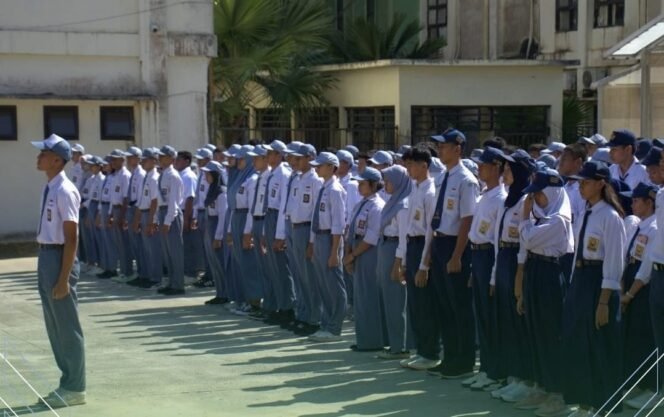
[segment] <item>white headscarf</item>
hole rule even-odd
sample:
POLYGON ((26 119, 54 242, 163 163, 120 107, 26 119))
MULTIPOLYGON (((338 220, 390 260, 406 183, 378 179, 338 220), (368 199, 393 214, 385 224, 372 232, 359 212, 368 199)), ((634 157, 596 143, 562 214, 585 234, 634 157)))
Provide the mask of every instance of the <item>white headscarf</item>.
POLYGON ((568 243, 567 249, 567 253, 574 253, 574 235, 571 222, 572 216, 571 204, 567 193, 563 187, 545 187, 542 191, 548 199, 548 206, 542 209, 537 203, 533 204, 533 214, 536 219, 547 220, 555 216, 559 216, 565 225, 566 233, 566 239, 568 243))

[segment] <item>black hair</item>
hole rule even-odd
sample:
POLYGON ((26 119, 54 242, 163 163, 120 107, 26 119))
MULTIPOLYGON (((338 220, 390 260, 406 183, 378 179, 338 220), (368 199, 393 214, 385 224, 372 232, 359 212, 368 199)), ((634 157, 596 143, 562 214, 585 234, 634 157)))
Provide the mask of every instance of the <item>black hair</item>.
POLYGON ((587 147, 582 144, 575 143, 567 146, 563 151, 563 153, 569 153, 576 159, 581 159, 584 163, 587 159, 587 147))
POLYGON ((529 145, 527 151, 529 152, 536 151, 540 152, 548 147, 546 145, 542 143, 535 143, 529 145))
POLYGON ((485 140, 482 144, 482 148, 483 147, 489 146, 497 149, 502 150, 507 144, 506 140, 501 137, 497 136, 490 139, 485 140))
POLYGON ((402 159, 405 161, 410 160, 416 162, 425 162, 427 165, 427 167, 430 167, 432 159, 432 155, 429 149, 425 147, 416 146, 407 150, 403 155, 402 159))
POLYGON ((252 139, 248 141, 248 144, 253 146, 257 146, 257 145, 261 144, 261 141, 257 139, 252 139))
POLYGON ((431 155, 433 157, 438 157, 438 152, 436 147, 433 142, 426 141, 425 142, 421 142, 414 146, 416 147, 427 150, 431 155))
POLYGON ((338 149, 332 146, 325 147, 323 151, 329 152, 335 154, 337 153, 338 149))
POLYGON ((507 195, 504 206, 509 209, 516 205, 524 195, 523 190, 528 186, 531 174, 527 167, 517 162, 506 162, 509 164, 513 178, 513 183, 509 187, 508 195, 507 195))
POLYGON ((187 151, 179 151, 177 154, 177 158, 183 159, 187 161, 190 165, 192 161, 192 156, 191 152, 187 151))
POLYGON ((213 154, 222 153, 223 151, 224 150, 220 147, 218 147, 214 149, 213 154))
POLYGON ((503 147, 502 152, 503 150, 504 154, 509 155, 517 151, 518 149, 518 147, 514 145, 507 144, 503 147))

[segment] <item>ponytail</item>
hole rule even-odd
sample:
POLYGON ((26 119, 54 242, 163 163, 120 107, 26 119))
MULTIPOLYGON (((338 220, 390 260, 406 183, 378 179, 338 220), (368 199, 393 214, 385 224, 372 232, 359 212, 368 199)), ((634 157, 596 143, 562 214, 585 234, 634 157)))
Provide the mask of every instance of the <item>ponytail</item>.
POLYGON ((625 218, 625 211, 620 203, 617 195, 610 183, 605 183, 602 189, 601 194, 601 198, 608 204, 614 208, 621 218, 625 218))

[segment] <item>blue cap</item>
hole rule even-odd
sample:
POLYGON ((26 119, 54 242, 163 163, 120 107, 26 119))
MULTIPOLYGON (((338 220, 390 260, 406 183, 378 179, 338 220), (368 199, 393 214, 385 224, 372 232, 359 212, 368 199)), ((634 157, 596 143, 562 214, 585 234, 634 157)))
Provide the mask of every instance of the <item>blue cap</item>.
POLYGON ((536 172, 531 182, 523 191, 525 193, 532 193, 541 191, 548 187, 561 187, 564 185, 564 181, 557 171, 548 168, 544 168, 536 172))
POLYGON ((247 155, 254 157, 260 157, 267 156, 268 152, 268 150, 265 145, 257 145, 251 151, 247 152, 247 155))
MULTIPOLYGON (((480 164, 495 164, 497 163, 502 164, 504 161, 504 153, 500 150, 493 147, 488 146, 481 150, 480 156, 474 156, 471 152, 471 158, 475 163, 480 164)), ((476 150, 472 150, 477 154, 476 150)))
POLYGON ((653 145, 652 146, 652 141, 648 139, 641 139, 636 142, 636 149, 634 154, 636 158, 640 160, 646 157, 648 154, 653 145))
POLYGON ((349 152, 353 155, 353 158, 357 158, 359 154, 359 150, 356 146, 352 145, 346 145, 343 149, 349 152))
POLYGON ((411 145, 401 145, 398 150, 396 154, 397 156, 397 158, 401 158, 405 152, 407 152, 410 148, 411 150, 411 145))
POLYGON ((626 129, 621 129, 613 131, 610 141, 608 143, 608 147, 623 146, 629 146, 627 145, 635 146, 636 140, 636 135, 632 132, 626 129))
POLYGON ((661 160, 661 156, 662 148, 657 147, 653 146, 650 150, 646 157, 641 160, 641 164, 647 167, 650 166, 659 165, 661 160))
POLYGON ((606 164, 611 165, 611 161, 610 152, 609 148, 603 147, 605 148, 598 148, 593 155, 591 159, 591 161, 597 161, 602 162, 606 164))
MULTIPOLYGON (((319 166, 325 164, 333 165, 337 167, 339 166, 339 159, 333 154, 329 152, 321 152, 316 158, 315 160, 309 162, 310 165, 315 166, 319 166)), ((305 146, 307 145, 302 145, 305 146)))
POLYGON ((208 172, 216 172, 220 174, 222 174, 224 169, 223 168, 223 167, 219 162, 215 161, 209 161, 205 166, 201 168, 201 171, 208 172))
MULTIPOLYGON (((316 157, 317 153, 315 148, 313 145, 309 144, 302 144, 297 151, 291 153, 295 156, 314 157, 316 157)), ((337 161, 337 166, 338 164, 338 159, 337 161)))
POLYGON ((102 165, 109 165, 109 164, 112 159, 109 155, 108 155, 103 158, 103 162, 102 165))
POLYGON ((640 182, 633 190, 620 192, 620 195, 630 198, 647 198, 651 199, 655 201, 659 189, 657 186, 640 182))
POLYGON ((34 141, 30 143, 38 149, 44 151, 51 151, 57 155, 65 161, 71 160, 72 156, 72 152, 71 145, 63 138, 57 135, 53 134, 42 141, 34 141))
POLYGON ((504 159, 511 163, 517 164, 522 166, 527 169, 531 173, 535 173, 538 169, 538 168, 534 160, 524 149, 519 149, 510 155, 505 155, 504 159))
POLYGON ((157 155, 162 156, 167 156, 175 158, 177 156, 177 152, 173 147, 169 145, 164 146, 158 150, 157 155))
POLYGON ((226 150, 222 152, 222 154, 228 157, 235 157, 240 150, 241 150, 242 146, 238 144, 233 144, 231 147, 226 150))
POLYGON ((130 146, 124 154, 125 156, 129 157, 133 156, 138 157, 140 158, 142 155, 142 150, 139 148, 135 146, 130 146))
POLYGON ((594 144, 600 147, 606 146, 608 142, 606 138, 602 135, 598 133, 597 133, 590 137, 590 139, 594 142, 594 144))
POLYGON ((652 140, 652 145, 661 149, 664 149, 664 140, 662 139, 656 138, 652 140))
POLYGON ((343 161, 347 162, 351 167, 354 163, 354 159, 353 155, 348 151, 343 149, 338 151, 337 151, 336 155, 340 162, 343 161))
POLYGON ((105 163, 104 159, 102 157, 98 156, 93 156, 90 161, 89 163, 92 165, 94 165, 103 166, 105 163))
POLYGON ((249 152, 253 151, 254 146, 250 145, 244 145, 240 147, 240 148, 234 155, 234 157, 239 159, 244 158, 248 155, 249 155, 249 152))
POLYGON ((576 175, 569 177, 576 180, 588 179, 595 180, 604 180, 608 181, 610 178, 610 172, 608 167, 605 163, 598 161, 589 161, 584 163, 582 168, 580 172, 576 175))
POLYGON ((463 133, 456 129, 449 129, 440 135, 430 136, 435 141, 441 143, 451 143, 459 145, 463 145, 466 141, 466 137, 463 133))
POLYGON ((381 150, 375 153, 368 161, 372 163, 372 164, 381 165, 383 164, 392 165, 394 161, 392 156, 389 152, 381 150))
POLYGON ((432 157, 431 162, 429 166, 429 171, 430 175, 435 177, 436 176, 444 172, 446 168, 440 159, 436 157, 432 157))
POLYGON ((595 145, 595 143, 592 138, 583 136, 580 136, 577 141, 578 144, 584 144, 591 145, 595 145))
POLYGON ((379 182, 382 180, 382 176, 380 172, 376 169, 371 167, 367 167, 362 174, 358 174, 352 177, 353 180, 360 181, 368 181, 379 182))
POLYGON ((274 151, 282 153, 286 151, 287 150, 287 146, 282 141, 278 140, 273 140, 269 145, 265 145, 265 148, 269 151, 274 151))
POLYGON ((297 152, 299 149, 304 143, 297 141, 293 141, 286 145, 287 149, 286 149, 285 153, 290 154, 297 152))
POLYGON ((77 152, 82 154, 85 153, 85 149, 83 145, 79 144, 73 144, 75 145, 71 146, 72 152, 77 152))
POLYGON ((119 149, 113 149, 108 156, 111 158, 116 159, 124 159, 126 155, 127 154, 123 151, 119 149))
POLYGON ((537 159, 536 163, 540 163, 540 162, 545 165, 544 166, 548 168, 555 169, 557 161, 555 157, 549 154, 544 154, 537 159))
POLYGON ((213 152, 217 149, 216 145, 212 144, 213 143, 209 143, 205 145, 204 148, 210 150, 212 152, 213 152))
POLYGON ((212 151, 209 148, 205 147, 197 150, 195 157, 197 159, 212 159, 213 155, 212 151))

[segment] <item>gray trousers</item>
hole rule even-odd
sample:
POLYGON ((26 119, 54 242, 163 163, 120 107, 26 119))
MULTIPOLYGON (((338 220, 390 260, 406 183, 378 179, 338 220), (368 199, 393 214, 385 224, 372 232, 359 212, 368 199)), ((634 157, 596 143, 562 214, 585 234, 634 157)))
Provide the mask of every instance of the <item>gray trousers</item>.
POLYGON ((299 320, 310 324, 318 325, 321 322, 322 308, 320 293, 318 287, 314 265, 306 256, 306 251, 310 236, 310 226, 296 225, 292 225, 292 241, 293 253, 292 257, 296 267, 295 279, 299 282, 299 287, 301 291, 298 295, 298 301, 300 313, 299 320))
POLYGON ((183 231, 183 240, 185 252, 184 260, 185 264, 185 273, 189 276, 195 276, 200 271, 205 270, 203 234, 200 227, 194 230, 183 231))
MULTIPOLYGON (((326 331, 334 335, 340 335, 347 306, 347 298, 341 263, 336 267, 332 268, 328 267, 328 260, 330 256, 332 248, 332 235, 328 233, 320 233, 315 235, 313 262, 316 272, 318 290, 322 303, 321 330, 326 331)), ((343 243, 341 243, 338 250, 338 254, 340 261, 342 259, 343 247, 343 243)))
MULTIPOLYGON (((661 270, 657 271, 653 269, 651 274, 650 289, 650 299, 651 319, 656 346, 659 350, 659 355, 664 354, 664 271, 661 270)), ((664 363, 659 362, 660 387, 664 387, 662 383, 662 375, 664 375, 664 363)), ((652 364, 650 360, 647 363, 652 364)))
POLYGON ((397 282, 392 281, 391 276, 392 267, 394 262, 398 241, 387 241, 381 239, 378 244, 378 255, 377 262, 378 284, 381 290, 384 316, 390 350, 393 354, 409 350, 414 347, 412 330, 409 324, 408 318, 407 295, 407 287, 397 282))
POLYGON ((86 388, 84 338, 79 319, 76 286, 79 275, 79 261, 75 260, 69 279, 70 293, 65 299, 55 300, 52 295, 53 288, 57 282, 63 259, 63 247, 58 247, 44 249, 40 249, 38 257, 38 287, 41 300, 47 333, 57 365, 62 373, 60 380, 60 387, 68 391, 83 392, 86 388))
MULTIPOLYGON (((355 294, 354 314, 355 318, 356 340, 357 346, 362 349, 379 349, 385 347, 385 339, 384 322, 382 312, 381 294, 376 267, 377 261, 377 248, 373 246, 355 259, 353 275, 355 294)), ((355 247, 361 243, 363 239, 355 239, 353 246, 355 247)))
POLYGON ((108 222, 110 217, 109 210, 110 203, 102 202, 100 206, 100 217, 101 225, 99 229, 102 243, 100 247, 100 251, 102 259, 102 269, 109 271, 116 271, 117 269, 118 257, 116 245, 115 241, 112 236, 112 230, 108 226, 108 222))
MULTIPOLYGON (((120 272, 126 276, 129 276, 133 274, 133 265, 132 260, 133 258, 129 238, 127 231, 123 229, 122 225, 117 221, 115 221, 112 226, 111 231, 111 237, 114 242, 120 264, 120 272)), ((113 207, 113 215, 114 219, 118 219, 122 208, 117 207, 113 207)))
MULTIPOLYGON (((204 214, 205 219, 203 223, 206 229, 202 229, 203 233, 203 238, 205 258, 205 263, 215 284, 216 296, 220 298, 227 298, 228 296, 227 286, 225 280, 224 269, 222 268, 223 252, 222 248, 215 250, 213 246, 214 237, 218 224, 218 216, 211 216, 204 214)), ((199 216, 199 226, 200 224, 200 214, 199 216)))
POLYGON ((276 299, 277 309, 281 311, 285 311, 293 309, 295 298, 295 292, 293 279, 288 264, 286 252, 273 251, 272 247, 275 240, 276 229, 277 229, 278 210, 272 209, 268 209, 264 223, 267 248, 267 265, 269 269, 266 275, 272 280, 273 289, 276 299))
POLYGON ((263 294, 263 303, 262 308, 268 312, 273 312, 277 310, 277 303, 274 288, 274 276, 269 276, 271 270, 269 266, 269 260, 267 256, 262 254, 260 243, 263 236, 263 227, 265 222, 264 218, 260 219, 254 218, 252 229, 252 235, 254 242, 254 246, 253 250, 255 258, 257 261, 257 269, 262 282, 263 294))
POLYGON ((236 278, 241 284, 245 299, 242 301, 248 301, 259 300, 263 298, 263 280, 260 275, 259 271, 258 262, 255 251, 252 249, 246 250, 242 248, 243 233, 246 220, 247 212, 246 208, 232 211, 231 228, 233 243, 233 256, 234 256, 239 268, 236 272, 236 278))
POLYGON ((136 213, 136 208, 133 206, 128 206, 126 217, 129 228, 127 232, 131 250, 131 257, 136 260, 136 264, 138 276, 142 278, 148 278, 148 267, 144 260, 142 238, 140 233, 136 233, 131 229, 136 215, 140 216, 140 212, 136 213))
POLYGON ((142 230, 140 235, 142 248, 141 253, 141 263, 144 265, 146 270, 144 278, 148 278, 152 283, 160 283, 163 275, 163 267, 161 241, 159 231, 150 236, 146 235, 144 231, 149 228, 152 223, 152 219, 149 218, 149 210, 144 210, 140 212, 141 218, 141 228, 142 230))
MULTIPOLYGON (((180 212, 173 220, 167 235, 161 234, 161 245, 163 258, 167 267, 170 282, 169 286, 174 289, 180 290, 184 290, 184 249, 182 235, 182 215, 180 212)), ((167 210, 167 206, 159 207, 159 224, 163 226, 167 210)))
POLYGON ((97 201, 90 201, 85 218, 79 220, 82 226, 83 240, 86 247, 86 260, 88 264, 97 264, 99 261, 99 256, 97 242, 96 231, 94 225, 94 220, 97 213, 98 203, 97 201))
POLYGON ((302 282, 301 278, 299 278, 298 256, 302 256, 296 253, 293 237, 293 226, 288 218, 285 222, 286 252, 287 263, 292 276, 295 295, 295 315, 298 320, 303 321, 307 321, 303 318, 307 317, 307 305, 306 305, 304 292, 301 284, 302 282))

